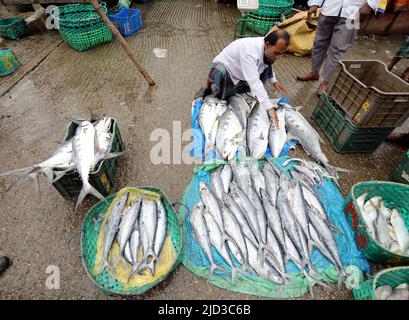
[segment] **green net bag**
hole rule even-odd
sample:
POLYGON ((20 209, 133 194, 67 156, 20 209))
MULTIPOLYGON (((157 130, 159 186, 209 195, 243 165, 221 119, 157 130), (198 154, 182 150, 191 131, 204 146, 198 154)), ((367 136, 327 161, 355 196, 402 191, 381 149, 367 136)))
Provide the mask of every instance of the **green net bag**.
POLYGON ((121 190, 116 194, 108 197, 105 202, 101 202, 95 205, 88 213, 83 222, 81 241, 81 253, 83 264, 90 279, 99 289, 103 294, 125 296, 138 295, 150 289, 165 279, 181 261, 182 235, 182 227, 178 216, 164 193, 159 189, 152 187, 139 187, 137 188, 125 188, 121 190), (166 261, 166 270, 156 277, 152 281, 136 282, 136 284, 128 283, 114 276, 111 272, 106 269, 99 275, 100 270, 97 261, 100 257, 100 233, 103 227, 103 223, 108 209, 115 197, 119 197, 126 192, 133 194, 139 194, 147 197, 160 196, 165 207, 167 218, 167 230, 170 243, 167 247, 171 252, 172 261, 166 261))

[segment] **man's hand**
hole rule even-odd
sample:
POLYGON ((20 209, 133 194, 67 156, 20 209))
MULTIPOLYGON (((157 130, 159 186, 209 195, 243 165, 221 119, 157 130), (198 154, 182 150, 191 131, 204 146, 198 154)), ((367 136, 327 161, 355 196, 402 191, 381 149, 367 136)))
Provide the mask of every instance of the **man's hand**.
POLYGON ((275 129, 277 130, 279 129, 279 125, 278 118, 276 112, 274 108, 270 108, 269 110, 268 108, 268 112, 270 116, 270 117, 273 121, 275 129))
POLYGON ((359 11, 360 15, 364 16, 368 16, 367 15, 371 14, 372 10, 372 9, 366 2, 360 9, 359 11))
POLYGON ((279 92, 282 92, 287 94, 290 92, 278 82, 275 82, 273 85, 275 89, 279 92))
POLYGON ((316 18, 317 16, 318 9, 318 5, 314 5, 310 7, 307 13, 307 18, 310 22, 311 18, 311 17, 316 18))

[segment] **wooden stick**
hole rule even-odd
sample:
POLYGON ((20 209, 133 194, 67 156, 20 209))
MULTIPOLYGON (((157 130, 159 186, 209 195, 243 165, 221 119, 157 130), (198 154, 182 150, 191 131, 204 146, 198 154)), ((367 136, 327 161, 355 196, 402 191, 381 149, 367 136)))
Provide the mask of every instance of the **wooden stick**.
POLYGON ((129 46, 120 33, 105 14, 102 9, 97 0, 89 0, 90 2, 101 17, 106 25, 111 31, 115 37, 119 42, 126 52, 139 71, 144 77, 150 86, 154 86, 156 83, 150 76, 135 53, 130 46, 129 46))

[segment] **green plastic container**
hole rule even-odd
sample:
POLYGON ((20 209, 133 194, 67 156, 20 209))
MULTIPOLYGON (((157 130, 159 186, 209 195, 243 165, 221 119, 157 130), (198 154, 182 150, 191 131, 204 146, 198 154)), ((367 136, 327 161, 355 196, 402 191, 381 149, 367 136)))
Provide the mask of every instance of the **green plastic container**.
POLYGON ((22 66, 20 62, 14 54, 12 50, 6 49, 4 50, 0 50, 0 76, 6 76, 12 73, 22 66))
POLYGON ((280 18, 282 13, 286 16, 290 13, 294 4, 294 0, 260 0, 259 3, 259 8, 255 13, 256 15, 260 17, 275 18, 280 18))
MULTIPOLYGON (((112 41, 112 33, 95 10, 91 4, 72 4, 63 6, 62 6, 52 12, 52 15, 59 24, 59 31, 62 38, 66 42, 77 51, 82 52, 104 43, 112 41)), ((106 15, 107 10, 105 4, 101 2, 101 4, 106 15)))
POLYGON ((392 171, 391 176, 391 180, 402 183, 409 184, 409 150, 408 150, 405 155, 400 162, 398 166, 395 170, 392 171))
MULTIPOLYGON (((139 189, 143 189, 160 194, 167 214, 167 229, 172 241, 175 254, 175 259, 166 274, 161 277, 156 281, 140 287, 130 287, 126 288, 122 283, 118 281, 106 270, 101 275, 96 275, 92 273, 95 263, 95 258, 97 250, 97 242, 103 221, 103 217, 116 195, 112 195, 105 200, 108 202, 100 202, 91 208, 84 220, 82 225, 81 248, 81 253, 83 264, 91 281, 105 294, 126 296, 137 295, 145 292, 164 280, 174 269, 181 261, 182 241, 183 243, 182 223, 165 194, 159 189, 152 187, 136 187, 139 189)), ((127 189, 134 189, 132 188, 124 188, 127 189)))
POLYGON ((398 267, 385 269, 379 272, 372 277, 368 280, 364 282, 357 288, 353 289, 353 295, 356 300, 375 300, 375 291, 377 287, 384 285, 388 285, 393 288, 403 283, 409 283, 409 265, 404 267, 398 267))
POLYGON ((327 95, 323 94, 319 100, 312 114, 312 118, 319 126, 325 134, 336 151, 340 153, 363 153, 375 151, 379 146, 394 129, 395 128, 381 127, 361 127, 354 124, 349 118, 336 104, 336 103, 329 99, 327 95))
MULTIPOLYGON (((101 161, 96 169, 89 174, 89 180, 92 186, 93 186, 104 196, 108 195, 114 192, 115 186, 115 176, 118 162, 118 158, 114 158, 101 161)), ((68 199, 77 198, 82 187, 82 182, 78 172, 72 172, 65 175, 57 181, 52 184, 64 198, 68 199)), ((120 133, 116 119, 112 118, 111 129, 112 136, 111 145, 108 152, 120 152, 125 150, 124 145, 120 133)), ((78 125, 72 121, 68 126, 65 141, 66 141, 72 138, 78 125)))
POLYGON ((14 40, 18 38, 20 38, 30 33, 29 29, 27 27, 25 20, 21 18, 10 18, 8 19, 0 20, 0 38, 5 38, 14 40))
POLYGON ((278 22, 280 22, 280 18, 271 18, 259 16, 251 12, 248 16, 244 17, 245 28, 258 34, 263 36, 267 34, 274 25, 278 22))
POLYGON ((356 203, 356 199, 365 192, 368 192, 367 199, 376 196, 381 196, 387 208, 396 208, 404 220, 407 228, 409 229, 409 186, 402 184, 391 182, 371 181, 369 182, 361 182, 353 186, 347 199, 346 200, 344 210, 354 231, 358 247, 366 258, 374 262, 397 264, 409 264, 409 257, 394 253, 380 246, 367 231, 366 225, 361 216, 360 210, 356 203))

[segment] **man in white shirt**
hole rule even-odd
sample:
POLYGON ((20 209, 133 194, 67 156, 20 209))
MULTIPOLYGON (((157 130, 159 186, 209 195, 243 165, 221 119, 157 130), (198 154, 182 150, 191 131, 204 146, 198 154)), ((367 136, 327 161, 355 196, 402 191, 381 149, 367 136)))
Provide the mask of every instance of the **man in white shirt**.
POLYGON ((275 126, 278 127, 278 122, 273 103, 271 102, 263 83, 271 83, 277 91, 289 93, 277 80, 271 66, 286 50, 288 46, 290 37, 286 31, 279 30, 271 33, 264 37, 252 37, 239 39, 231 43, 217 56, 213 60, 206 87, 200 89, 195 98, 202 97, 211 94, 220 99, 226 100, 231 96, 238 93, 250 92, 269 113, 274 122, 275 126))
POLYGON ((359 15, 370 15, 371 10, 376 10, 378 0, 309 0, 307 4, 311 7, 308 12, 308 19, 317 15, 318 7, 321 7, 315 39, 312 50, 312 64, 311 71, 297 77, 298 80, 303 81, 318 80, 320 76, 319 71, 324 63, 323 69, 321 74, 322 80, 317 92, 319 96, 325 91, 332 76, 339 60, 343 59, 348 49, 350 48, 359 28, 359 15))

